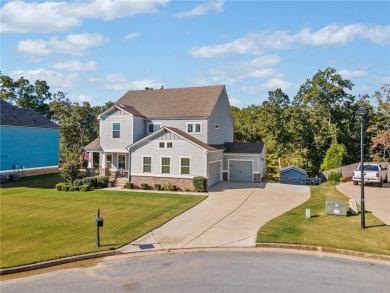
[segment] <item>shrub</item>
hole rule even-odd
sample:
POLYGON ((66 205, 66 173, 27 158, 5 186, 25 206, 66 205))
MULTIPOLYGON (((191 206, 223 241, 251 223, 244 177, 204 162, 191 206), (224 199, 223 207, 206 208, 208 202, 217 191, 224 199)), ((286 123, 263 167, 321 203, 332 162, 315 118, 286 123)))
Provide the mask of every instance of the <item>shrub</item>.
POLYGON ((199 176, 193 178, 193 183, 195 190, 199 192, 203 192, 206 191, 207 183, 207 179, 205 177, 199 176))
POLYGON ((55 186, 56 190, 58 191, 62 191, 62 186, 66 185, 67 184, 63 182, 61 183, 57 183, 55 186))
POLYGON ((76 181, 79 171, 79 163, 75 161, 71 161, 71 162, 64 163, 61 167, 60 172, 60 176, 64 178, 68 183, 72 183, 75 179, 76 181))
POLYGON ((90 190, 92 188, 87 184, 83 185, 82 185, 79 187, 81 192, 86 192, 90 190))
POLYGON ((86 177, 82 179, 83 186, 84 185, 88 185, 92 188, 97 187, 97 177, 86 177))
POLYGON ((340 178, 342 178, 342 176, 341 172, 331 172, 328 177, 328 181, 340 182, 340 178))
POLYGON ((132 189, 134 188, 134 184, 132 182, 128 182, 125 184, 125 188, 132 189))
POLYGON ((163 182, 161 186, 161 190, 167 191, 171 191, 172 187, 172 184, 168 182, 163 182))
POLYGON ((79 191, 80 190, 80 186, 70 186, 69 191, 79 191))
POLYGON ((154 187, 155 190, 161 190, 161 184, 155 184, 154 187))
POLYGON ((71 187, 73 186, 69 184, 65 184, 61 186, 61 191, 69 191, 70 187, 71 187))
POLYGON ((83 183, 81 179, 77 179, 73 181, 73 186, 79 186, 83 185, 83 183))
POLYGON ((147 183, 141 183, 140 187, 141 187, 142 190, 147 190, 149 187, 147 183))
POLYGON ((171 186, 171 191, 177 191, 177 187, 174 185, 171 186))
POLYGON ((104 176, 98 176, 96 180, 97 180, 97 187, 103 188, 108 186, 109 178, 110 177, 104 176))

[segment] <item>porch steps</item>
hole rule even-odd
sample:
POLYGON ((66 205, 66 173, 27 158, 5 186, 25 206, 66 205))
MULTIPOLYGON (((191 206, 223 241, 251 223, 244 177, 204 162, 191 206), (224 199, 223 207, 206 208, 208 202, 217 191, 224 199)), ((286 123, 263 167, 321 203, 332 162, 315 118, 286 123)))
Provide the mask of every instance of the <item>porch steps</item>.
POLYGON ((117 187, 123 187, 121 188, 125 187, 126 183, 130 181, 127 180, 129 179, 125 177, 123 178, 116 178, 115 185, 117 187))

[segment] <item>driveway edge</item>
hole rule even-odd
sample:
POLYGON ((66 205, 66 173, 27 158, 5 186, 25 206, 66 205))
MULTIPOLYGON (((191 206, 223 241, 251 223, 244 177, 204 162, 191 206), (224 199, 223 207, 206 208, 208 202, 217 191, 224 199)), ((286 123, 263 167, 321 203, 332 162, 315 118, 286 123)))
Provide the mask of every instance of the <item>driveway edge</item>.
POLYGON ((357 257, 376 260, 386 261, 390 262, 390 256, 377 254, 368 253, 350 250, 341 249, 317 246, 305 245, 292 244, 272 243, 256 243, 256 248, 271 248, 282 249, 297 250, 312 251, 328 253, 343 255, 348 256, 357 257))
POLYGON ((93 259, 97 258, 117 255, 122 254, 121 252, 114 250, 116 251, 109 251, 80 255, 57 259, 44 262, 15 267, 10 268, 0 269, 0 275, 4 275, 18 273, 23 272, 40 269, 65 264, 80 261, 93 259))

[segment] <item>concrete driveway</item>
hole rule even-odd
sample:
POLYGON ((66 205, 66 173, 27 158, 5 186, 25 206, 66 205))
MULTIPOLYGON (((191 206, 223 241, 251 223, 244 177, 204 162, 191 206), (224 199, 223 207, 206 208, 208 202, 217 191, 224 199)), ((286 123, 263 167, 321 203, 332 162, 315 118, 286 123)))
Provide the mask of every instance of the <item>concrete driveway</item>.
POLYGON ((219 247, 255 247, 257 233, 260 227, 270 220, 303 203, 310 198, 310 187, 289 185, 274 183, 243 183, 223 182, 216 185, 210 189, 208 198, 196 206, 130 244, 118 249, 123 252, 131 252, 149 249, 202 248, 219 247))
MULTIPOLYGON (((385 183, 382 188, 371 185, 365 185, 364 191, 365 197, 365 207, 366 211, 370 211, 376 217, 382 221, 389 226, 390 224, 390 183, 385 183)), ((351 182, 347 182, 345 183, 341 183, 336 186, 337 190, 338 190, 349 198, 354 199, 360 206, 361 198, 361 185, 356 186, 351 182)))

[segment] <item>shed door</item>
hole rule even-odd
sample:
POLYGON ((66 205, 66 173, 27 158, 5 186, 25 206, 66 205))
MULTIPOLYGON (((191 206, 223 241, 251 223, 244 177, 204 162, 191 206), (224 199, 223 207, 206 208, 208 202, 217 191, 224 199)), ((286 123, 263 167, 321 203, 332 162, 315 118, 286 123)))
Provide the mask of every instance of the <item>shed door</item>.
POLYGON ((238 182, 253 182, 253 171, 252 166, 253 162, 251 161, 229 161, 229 181, 238 182))
POLYGON ((209 170, 208 187, 220 182, 220 162, 215 162, 213 163, 209 163, 209 170))

